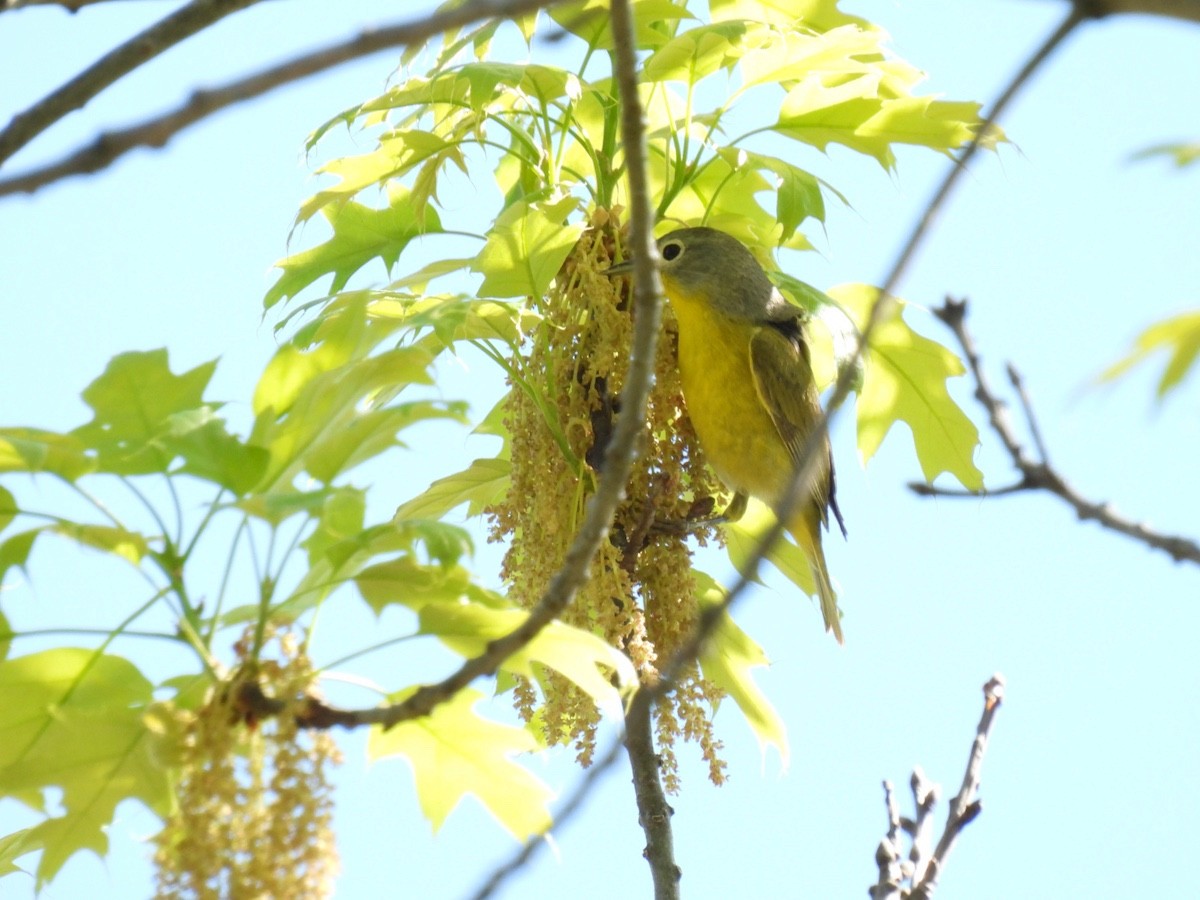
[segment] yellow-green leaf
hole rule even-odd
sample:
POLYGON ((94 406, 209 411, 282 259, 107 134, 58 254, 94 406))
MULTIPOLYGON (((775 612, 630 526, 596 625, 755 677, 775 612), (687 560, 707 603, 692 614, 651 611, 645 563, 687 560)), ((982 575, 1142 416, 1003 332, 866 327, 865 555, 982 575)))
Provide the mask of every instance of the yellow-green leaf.
POLYGON ((36 872, 39 887, 51 879, 74 853, 88 848, 103 858, 108 848, 107 828, 120 801, 136 798, 158 813, 165 813, 170 794, 169 772, 163 767, 154 736, 143 723, 143 712, 152 699, 152 686, 128 660, 83 649, 62 648, 6 660, 0 664, 0 752, 0 793, 17 798, 39 809, 46 790, 60 789, 63 814, 46 818, 30 830, 29 839, 45 847, 36 872))
MULTIPOLYGON (((700 663, 704 677, 725 691, 736 703, 753 731, 764 754, 769 746, 779 751, 783 767, 787 769, 790 753, 784 721, 753 679, 752 669, 769 665, 765 652, 727 615, 723 615, 701 654, 700 663)), ((698 601, 702 607, 713 606, 723 601, 726 592, 711 577, 701 572, 696 572, 698 601)))
MULTIPOLYGON (((871 459, 894 424, 903 420, 911 430, 914 447, 926 481, 931 483, 943 472, 951 474, 968 490, 983 489, 983 476, 973 459, 979 440, 978 429, 948 393, 947 380, 965 373, 960 357, 946 347, 913 331, 903 319, 905 303, 890 297, 871 339, 857 405, 858 447, 864 464, 871 459)), ((861 329, 879 291, 866 285, 842 285, 828 291, 842 305, 861 329)))
POLYGON ((460 504, 468 503, 468 515, 473 516, 482 512, 484 508, 499 501, 507 491, 511 478, 511 464, 507 459, 485 458, 475 460, 466 470, 434 481, 426 491, 403 504, 396 511, 394 519, 438 519, 460 504))
POLYGON ((717 71, 732 68, 744 51, 743 40, 751 33, 761 31, 762 27, 748 21, 730 20, 688 29, 670 40, 646 59, 642 71, 642 79, 646 81, 681 81, 692 84, 717 71))
POLYGON ((2 428, 0 432, 0 472, 44 472, 56 475, 67 481, 74 481, 83 475, 95 470, 97 461, 88 455, 84 444, 77 436, 30 428, 2 428))
POLYGON ((510 206, 497 217, 485 245, 472 263, 472 268, 485 276, 479 290, 480 296, 500 298, 513 297, 542 296, 577 241, 585 226, 581 223, 568 223, 566 218, 580 206, 578 198, 568 195, 553 202, 533 203, 519 202, 510 206))
POLYGON ((842 13, 838 8, 837 0, 710 0, 709 6, 713 20, 738 19, 747 19, 782 28, 802 27, 815 32, 824 32, 846 24, 866 26, 866 20, 842 13))
POLYGON ((1190 311, 1151 325, 1135 339, 1134 348, 1130 354, 1105 370, 1100 376, 1101 380, 1110 381, 1122 376, 1156 352, 1166 352, 1167 360, 1157 386, 1157 396, 1160 401, 1182 382, 1200 354, 1200 311, 1190 311))
POLYGON ((469 571, 460 566, 448 567, 422 564, 409 554, 398 558, 369 566, 355 576, 354 580, 363 597, 379 616, 387 605, 397 604, 419 611, 429 604, 438 604, 456 601, 465 595, 471 583, 469 571))
MULTIPOLYGON (((598 636, 554 620, 531 641, 501 664, 503 670, 530 678, 539 678, 538 674, 531 664, 536 662, 555 670, 573 682, 593 699, 609 718, 618 719, 622 716, 622 696, 636 685, 636 674, 629 659, 598 636), (615 674, 616 687, 611 680, 615 674)), ((529 615, 525 610, 488 608, 474 603, 433 603, 420 608, 420 632, 436 635, 455 651, 466 657, 480 655, 489 642, 509 634, 522 624, 529 615)))
MULTIPOLYGON (((516 754, 537 751, 538 744, 529 731, 481 718, 472 708, 482 697, 481 693, 465 688, 425 717, 398 724, 387 731, 372 729, 367 748, 372 759, 400 756, 407 760, 413 771, 419 802, 435 832, 464 797, 473 794, 510 834, 522 841, 546 832, 552 822, 548 807, 552 793, 547 786, 511 758, 516 754)), ((401 702, 412 690, 388 697, 390 702, 401 702)))
POLYGON ((122 474, 135 474, 164 471, 175 455, 158 440, 169 429, 171 417, 178 413, 195 410, 203 406, 203 393, 215 370, 216 361, 203 364, 180 375, 170 372, 166 349, 145 352, 127 352, 112 358, 105 371, 84 390, 82 397, 94 411, 93 420, 70 433, 89 448, 98 451, 100 471, 122 474))
POLYGON ((0 839, 0 878, 13 873, 23 871, 14 861, 18 858, 41 848, 41 843, 32 835, 32 829, 26 828, 6 835, 0 839))
POLYGON ((61 521, 49 526, 48 530, 73 540, 83 545, 114 554, 135 566, 150 552, 148 543, 145 537, 138 533, 129 531, 121 527, 61 521))
POLYGON ((6 489, 0 486, 0 532, 9 526, 20 511, 18 507, 14 496, 6 489))
MULTIPOLYGON (((749 559, 757 549, 764 534, 777 521, 768 506, 752 498, 741 518, 723 526, 729 558, 739 572, 746 573, 749 559)), ((809 595, 815 597, 816 591, 808 561, 803 551, 784 534, 774 544, 765 557, 786 577, 809 595)))
POLYGON ((1157 145, 1146 149, 1134 155, 1134 159, 1143 159, 1164 156, 1171 158, 1177 167, 1182 168, 1193 164, 1200 160, 1200 141, 1157 145))
POLYGON ((312 249, 291 255, 275 264, 283 272, 264 298, 264 307, 268 309, 280 301, 294 296, 309 285, 326 275, 334 275, 328 292, 334 293, 342 289, 353 275, 371 260, 380 259, 389 270, 412 240, 422 235, 439 232, 443 229, 436 211, 431 206, 413 204, 408 188, 393 186, 389 191, 389 205, 383 209, 375 209, 352 201, 324 206, 321 210, 334 232, 332 237, 312 249))

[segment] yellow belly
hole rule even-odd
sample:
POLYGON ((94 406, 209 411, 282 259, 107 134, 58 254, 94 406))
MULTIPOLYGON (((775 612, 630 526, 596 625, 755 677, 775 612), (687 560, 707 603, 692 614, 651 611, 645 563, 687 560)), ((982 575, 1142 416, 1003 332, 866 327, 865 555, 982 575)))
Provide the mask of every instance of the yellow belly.
POLYGON ((670 298, 679 323, 679 371, 688 412, 703 450, 711 466, 726 485, 736 491, 750 494, 773 506, 785 488, 792 463, 776 427, 758 397, 750 366, 750 339, 756 326, 736 322, 713 312, 694 300, 672 294, 670 298))

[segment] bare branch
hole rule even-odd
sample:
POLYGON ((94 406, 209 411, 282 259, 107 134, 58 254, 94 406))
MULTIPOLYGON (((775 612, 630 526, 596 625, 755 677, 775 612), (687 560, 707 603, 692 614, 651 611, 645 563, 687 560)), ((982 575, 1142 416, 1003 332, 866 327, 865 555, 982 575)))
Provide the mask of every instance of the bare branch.
POLYGON ((647 840, 643 854, 651 867, 655 900, 678 900, 681 872, 674 859, 671 819, 673 811, 667 801, 661 782, 661 761, 653 744, 651 704, 647 702, 633 704, 626 716, 625 743, 633 774, 633 782, 639 815, 639 822, 647 840))
MULTIPOLYGON (((55 91, 13 119, 0 134, 0 165, 35 137, 71 111, 80 108, 103 90, 139 66, 223 17, 253 4, 259 0, 195 0, 112 51, 55 91)), ((556 5, 564 0, 473 0, 462 5, 412 22, 376 32, 364 32, 356 41, 379 43, 378 50, 390 45, 418 43, 441 32, 483 19, 513 16, 556 5), (387 42, 380 37, 389 31, 387 42)), ((318 68, 298 74, 286 80, 293 80, 339 63, 344 59, 332 59, 321 65, 321 54, 336 54, 340 44, 296 60, 293 64, 320 64, 318 68)), ((254 80, 268 77, 274 70, 268 70, 223 89, 254 87, 254 80)), ((127 137, 128 131, 152 125, 152 120, 118 133, 115 137, 127 137)), ((92 151, 103 155, 104 149, 83 148, 70 158, 78 157, 92 151)), ((254 96, 276 86, 268 83, 246 96, 254 96)), ((184 120, 176 131, 197 119, 184 120)), ((177 110, 167 116, 178 116, 183 110, 177 110)), ((356 54, 360 56, 374 50, 364 50, 356 54)), ((188 105, 195 104, 201 92, 188 105)), ((209 109, 205 114, 229 103, 209 109)), ((65 165, 65 160, 54 165, 65 165)))
POLYGON ((1177 562, 1185 561, 1200 564, 1200 543, 1181 536, 1163 534, 1142 523, 1118 515, 1108 503, 1095 502, 1085 497, 1070 485, 1061 474, 1046 461, 1046 453, 1029 399, 1018 371, 1010 363, 1008 367, 1010 381, 1018 393, 1041 457, 1035 460, 1018 437, 1009 417, 1007 406, 996 394, 986 376, 975 340, 966 326, 967 301, 947 298, 943 306, 934 310, 935 315, 948 326, 957 339, 976 385, 975 395, 987 413, 990 426, 1006 449, 1021 478, 1016 484, 995 491, 965 492, 947 490, 925 485, 909 485, 918 495, 955 497, 968 496, 984 496, 1040 490, 1056 495, 1073 508, 1080 520, 1090 520, 1168 554, 1177 562))
POLYGON ((1139 14, 1156 15, 1200 23, 1200 3, 1195 0, 1076 0, 1076 6, 1083 8, 1087 15, 1097 18, 1115 14, 1139 14))
POLYGON ((938 879, 954 842, 965 827, 978 816, 982 808, 978 798, 983 760, 995 714, 1003 698, 1004 679, 997 673, 983 687, 985 702, 960 789, 951 802, 945 827, 935 847, 932 842, 931 815, 941 790, 926 778, 920 767, 914 769, 910 782, 915 811, 914 819, 901 818, 896 807, 892 783, 884 781, 885 802, 888 818, 888 831, 876 852, 878 879, 867 891, 872 900, 929 900, 937 886, 938 879), (911 845, 907 863, 901 863, 900 830, 910 835, 911 845))
POLYGON ((170 111, 147 119, 123 129, 102 134, 89 144, 48 165, 0 181, 0 196, 34 192, 51 183, 73 175, 89 174, 105 168, 127 153, 140 147, 162 148, 176 135, 190 126, 226 108, 356 59, 396 46, 410 44, 428 34, 428 22, 415 22, 362 30, 356 37, 332 44, 214 88, 195 91, 186 102, 170 111))
POLYGON ((111 51, 30 108, 16 115, 0 134, 0 165, 44 130, 72 111, 81 108, 89 101, 118 80, 171 47, 227 16, 254 4, 260 0, 195 0, 174 12, 111 51))
POLYGON ((71 13, 75 13, 84 7, 103 2, 116 2, 116 0, 0 0, 0 12, 5 12, 25 8, 40 6, 61 6, 71 13))
POLYGON ((992 723, 1002 701, 1004 692, 1004 678, 997 673, 983 687, 985 703, 959 792, 951 802, 946 825, 934 851, 924 867, 923 873, 919 871, 914 874, 915 885, 909 900, 928 900, 937 886, 937 882, 951 848, 961 831, 978 816, 982 808, 978 796, 983 758, 986 751, 992 723))
POLYGON ((901 863, 900 838, 901 822, 895 799, 893 784, 885 779, 883 786, 885 797, 885 807, 888 818, 888 829, 876 852, 876 862, 879 874, 877 882, 868 891, 871 900, 902 900, 902 889, 905 876, 905 870, 901 863))

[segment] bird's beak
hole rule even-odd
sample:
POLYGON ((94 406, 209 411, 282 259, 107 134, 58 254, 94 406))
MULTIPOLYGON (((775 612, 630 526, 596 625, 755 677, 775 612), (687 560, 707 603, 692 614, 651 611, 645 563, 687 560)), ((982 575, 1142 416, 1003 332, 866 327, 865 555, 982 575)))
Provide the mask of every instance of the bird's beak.
POLYGON ((634 266, 633 260, 628 260, 617 264, 605 270, 602 274, 612 277, 632 273, 634 266))

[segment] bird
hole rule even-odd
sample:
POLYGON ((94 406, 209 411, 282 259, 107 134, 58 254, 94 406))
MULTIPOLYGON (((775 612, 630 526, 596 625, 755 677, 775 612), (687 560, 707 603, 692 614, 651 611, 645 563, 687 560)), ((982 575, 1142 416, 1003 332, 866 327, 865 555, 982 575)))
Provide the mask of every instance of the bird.
MULTIPOLYGON (((723 483, 735 494, 726 512, 726 520, 739 518, 750 495, 777 511, 784 499, 807 442, 823 414, 804 328, 805 312, 784 298, 750 250, 734 236, 710 227, 690 227, 671 231, 657 241, 660 278, 678 324, 678 368, 686 408, 704 456, 723 483)), ((844 537, 847 529, 836 499, 835 475, 830 441, 826 435, 817 451, 815 474, 801 492, 800 500, 784 525, 808 558, 827 631, 844 643, 837 601, 822 547, 822 528, 828 529, 831 510, 844 537)), ((632 271, 633 261, 622 262, 605 270, 611 277, 632 271)))

